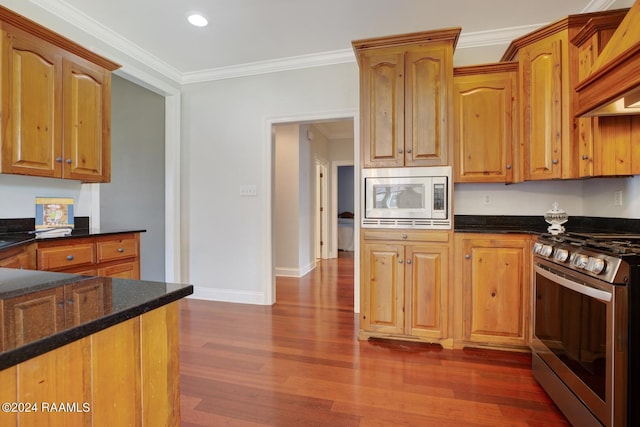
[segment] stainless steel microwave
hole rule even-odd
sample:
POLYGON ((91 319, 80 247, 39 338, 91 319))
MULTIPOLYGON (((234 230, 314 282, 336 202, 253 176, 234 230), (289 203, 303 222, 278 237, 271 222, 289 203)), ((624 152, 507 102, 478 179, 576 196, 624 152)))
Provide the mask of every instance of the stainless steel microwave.
POLYGON ((452 223, 451 200, 451 167, 447 166, 440 167, 415 167, 362 169, 362 215, 361 226, 367 228, 407 228, 430 229, 451 229, 452 223))

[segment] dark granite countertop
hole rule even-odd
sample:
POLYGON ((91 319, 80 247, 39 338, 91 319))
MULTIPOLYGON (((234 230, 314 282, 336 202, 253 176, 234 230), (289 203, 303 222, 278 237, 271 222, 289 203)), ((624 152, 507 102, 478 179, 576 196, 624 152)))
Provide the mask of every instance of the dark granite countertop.
MULTIPOLYGON (((542 216, 477 215, 454 215, 454 232, 496 233, 520 233, 535 234, 546 233, 548 225, 542 216)), ((591 217, 577 217, 572 217, 563 225, 568 232, 606 232, 629 233, 640 233, 640 219, 591 217)))
MULTIPOLYGON (((37 239, 34 234, 30 233, 35 227, 35 218, 25 218, 23 219, 0 219, 0 250, 36 241, 41 241, 45 239, 37 239)), ((147 232, 144 229, 102 228, 98 231, 89 228, 89 217, 76 217, 74 220, 75 226, 70 235, 61 237, 50 237, 45 240, 53 240, 86 237, 131 233, 136 233, 147 232)))
MULTIPOLYGON (((0 319, 4 318, 4 327, 0 329, 0 370, 7 368, 147 312, 185 297, 193 293, 193 285, 101 277, 49 272, 0 268, 0 319), (77 324, 69 326, 65 325, 49 333, 45 333, 38 329, 44 325, 48 329, 56 329, 51 326, 57 319, 44 320, 40 318, 33 322, 26 319, 22 333, 25 343, 18 337, 19 333, 9 329, 13 326, 8 318, 9 305, 13 302, 23 301, 33 294, 44 295, 62 295, 65 291, 84 286, 92 287, 99 291, 91 293, 98 296, 94 300, 83 302, 88 305, 84 318, 77 324)), ((68 301, 67 294, 57 305, 63 313, 58 312, 52 317, 68 315, 63 307, 68 301)))

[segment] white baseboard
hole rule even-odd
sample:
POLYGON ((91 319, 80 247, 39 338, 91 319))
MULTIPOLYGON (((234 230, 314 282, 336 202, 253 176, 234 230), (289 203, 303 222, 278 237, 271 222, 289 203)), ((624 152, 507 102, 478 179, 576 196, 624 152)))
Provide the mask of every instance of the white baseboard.
POLYGON ((301 277, 307 274, 316 268, 316 262, 314 259, 312 262, 305 266, 301 268, 293 268, 279 267, 275 267, 275 275, 283 277, 301 277))
POLYGON ((265 295, 261 292, 253 292, 241 291, 230 289, 216 289, 194 286, 194 293, 187 298, 189 298, 225 302, 239 303, 261 305, 265 305, 265 295))

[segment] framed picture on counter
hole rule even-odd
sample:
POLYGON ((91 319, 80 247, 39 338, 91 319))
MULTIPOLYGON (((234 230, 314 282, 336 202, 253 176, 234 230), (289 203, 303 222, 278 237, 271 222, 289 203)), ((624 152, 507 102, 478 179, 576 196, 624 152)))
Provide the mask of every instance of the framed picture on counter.
POLYGON ((74 228, 74 198, 69 198, 37 197, 36 202, 35 229, 70 228, 74 228))

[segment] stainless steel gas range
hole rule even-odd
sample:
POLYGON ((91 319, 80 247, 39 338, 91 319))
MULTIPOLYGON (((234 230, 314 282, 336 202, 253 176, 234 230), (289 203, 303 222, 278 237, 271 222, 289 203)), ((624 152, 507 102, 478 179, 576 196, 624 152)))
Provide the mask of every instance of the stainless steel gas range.
POLYGON ((569 233, 557 235, 542 234, 533 246, 534 274, 532 361, 534 376, 572 424, 576 426, 627 426, 640 425, 640 370, 637 366, 640 360, 640 236, 621 233, 569 233))

